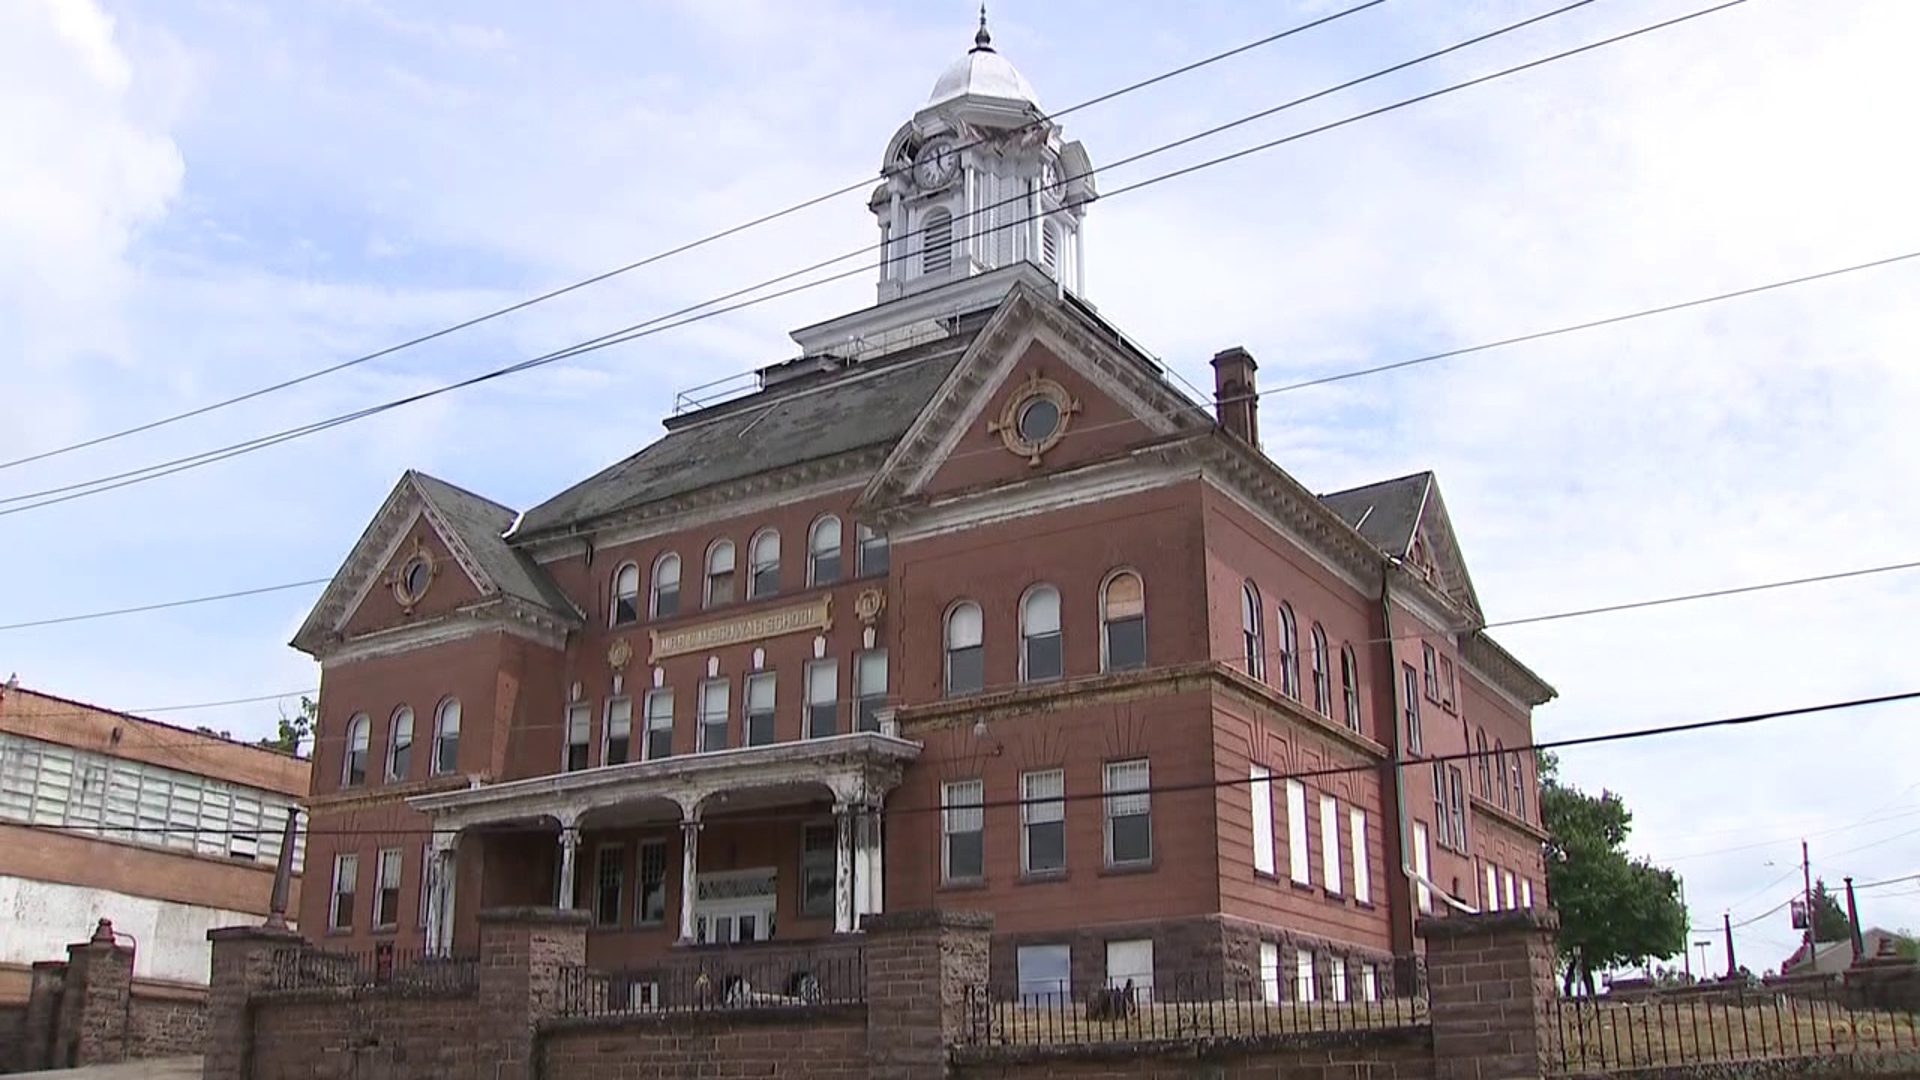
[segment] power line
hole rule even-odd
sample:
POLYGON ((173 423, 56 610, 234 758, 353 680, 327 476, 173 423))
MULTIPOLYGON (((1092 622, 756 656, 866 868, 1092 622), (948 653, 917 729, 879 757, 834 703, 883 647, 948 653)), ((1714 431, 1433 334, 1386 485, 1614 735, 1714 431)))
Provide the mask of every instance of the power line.
POLYGON ((20 630, 155 611, 268 594, 328 583, 331 578, 317 578, 230 592, 73 615, 54 617, 10 624, 0 624, 0 631, 20 630))
MULTIPOLYGON (((621 266, 417 337, 248 392, 114 432, 0 463, 0 471, 153 430, 274 393, 465 330, 764 225, 866 187, 874 179, 863 179, 621 266)), ((1386 0, 1367 1, 1150 77, 1049 114, 1043 114, 1013 130, 1015 134, 1026 132, 1072 113, 1108 101, 1383 4, 1386 0)), ((879 179, 883 181, 910 169, 910 165, 883 167, 879 179)), ((956 152, 983 144, 984 137, 955 145, 956 152)))
MULTIPOLYGON (((841 262, 874 249, 866 247, 633 326, 550 353, 407 397, 228 446, 118 474, 3 498, 0 503, 24 503, 0 511, 3 516, 57 504, 158 478, 275 445, 468 386, 645 337, 817 287, 908 258, 905 253, 748 300, 704 311, 699 309, 841 262)), ((1108 199, 1217 166, 1354 123, 1743 4, 1748 0, 1727 0, 1721 4, 1481 76, 1126 185, 1102 196, 1108 199)), ((1581 0, 1572 5, 1470 40, 1481 41, 1592 2, 1581 0)), ((1202 137, 1204 132, 1103 167, 1109 169, 1202 137)), ((1041 211, 995 227, 999 232, 1042 217, 1041 211)), ((1026 199, 1020 196, 961 215, 965 218, 1026 199)), ((1264 115, 1322 96, 1331 89, 1255 115, 1264 115)), ((1348 86, 1380 76, 1378 72, 1341 85, 1348 86)), ((902 246, 903 236, 882 246, 902 246)), ((1427 57, 1464 47, 1465 42, 1427 57)))

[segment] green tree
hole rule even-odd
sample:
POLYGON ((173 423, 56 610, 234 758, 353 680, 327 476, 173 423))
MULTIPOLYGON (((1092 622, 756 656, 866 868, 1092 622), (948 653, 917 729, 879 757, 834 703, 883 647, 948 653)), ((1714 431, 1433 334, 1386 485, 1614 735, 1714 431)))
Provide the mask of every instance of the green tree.
POLYGON ((257 745, 304 757, 308 755, 302 752, 302 745, 308 743, 317 723, 317 703, 312 698, 302 695, 298 714, 290 717, 283 711, 278 721, 277 733, 273 736, 260 739, 257 745))
POLYGON ((1815 940, 1821 942, 1851 940, 1852 926, 1841 903, 1828 889, 1823 880, 1816 879, 1812 897, 1814 916, 1815 940))
POLYGON ((1594 973, 1615 967, 1647 965, 1651 960, 1673 957, 1687 946, 1687 914, 1679 898, 1679 880, 1671 871, 1628 856, 1624 849, 1633 816, 1616 794, 1604 790, 1596 797, 1559 781, 1556 756, 1543 752, 1538 755, 1541 817, 1549 838, 1546 848, 1547 891, 1560 915, 1558 946, 1564 993, 1571 994, 1577 984, 1594 994, 1594 973))

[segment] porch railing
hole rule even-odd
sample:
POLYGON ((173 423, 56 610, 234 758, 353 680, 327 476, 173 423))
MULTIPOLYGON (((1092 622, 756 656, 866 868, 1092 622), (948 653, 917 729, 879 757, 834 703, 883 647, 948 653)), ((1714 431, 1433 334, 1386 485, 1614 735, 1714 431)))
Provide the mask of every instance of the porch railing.
POLYGON ((864 953, 859 947, 814 953, 711 953, 686 961, 609 971, 574 965, 561 970, 560 1009, 562 1016, 586 1017, 646 1013, 703 1012, 755 1008, 794 1008, 865 1003, 864 953))
POLYGON ((404 949, 383 945, 363 950, 323 950, 296 947, 275 950, 267 983, 270 990, 363 989, 381 988, 425 994, 464 994, 476 991, 478 982, 478 956, 436 954, 420 949, 404 949))
POLYGON ((1920 1019, 1912 1011, 1852 1008, 1836 996, 1773 992, 1757 988, 1715 996, 1653 997, 1628 1002, 1599 998, 1556 998, 1550 1005, 1548 1068, 1561 1075, 1607 1070, 1848 1054, 1853 1055, 1920 1051, 1920 1019))
POLYGON ((1149 985, 1127 984, 1078 996, 1068 993, 997 994, 985 987, 968 988, 968 1043, 975 1045, 1057 1045, 1257 1037, 1322 1032, 1395 1029, 1428 1024, 1424 967, 1417 957, 1382 964, 1367 979, 1328 978, 1324 971, 1310 983, 1283 974, 1237 978, 1215 974, 1182 976, 1149 985))

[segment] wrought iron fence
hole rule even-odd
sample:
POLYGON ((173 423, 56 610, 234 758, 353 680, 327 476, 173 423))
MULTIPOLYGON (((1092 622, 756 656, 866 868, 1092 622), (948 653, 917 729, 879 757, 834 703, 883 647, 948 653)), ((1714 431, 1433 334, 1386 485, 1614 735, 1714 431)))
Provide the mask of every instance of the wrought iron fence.
POLYGON ((477 989, 478 963, 476 956, 438 954, 419 949, 402 949, 383 944, 363 951, 321 950, 299 947, 279 949, 273 954, 268 986, 274 990, 355 989, 388 988, 396 991, 429 994, 463 994, 477 989))
POLYGON ((1556 998, 1550 1005, 1548 1068, 1560 1074, 1670 1065, 1791 1058, 1837 1054, 1870 1054, 1920 1050, 1920 1018, 1910 1011, 1852 1008, 1834 996, 1738 988, 1717 996, 1702 994, 1623 1001, 1595 998, 1556 998))
POLYGON ((815 1006, 861 1004, 866 1000, 863 952, 857 948, 815 953, 766 953, 718 951, 652 967, 607 972, 573 965, 561 971, 560 1006, 561 1015, 586 1017, 657 1012, 701 1012, 748 1008, 791 1008, 815 1006))
POLYGON ((1051 1045, 1270 1036, 1318 1032, 1396 1029, 1428 1023, 1424 965, 1418 957, 1375 964, 1322 966, 1312 972, 1268 969, 1239 977, 1219 974, 1181 975, 1162 982, 1128 981, 1080 995, 1069 992, 1034 992, 1000 995, 980 986, 967 989, 968 1041, 975 1045, 1051 1045))

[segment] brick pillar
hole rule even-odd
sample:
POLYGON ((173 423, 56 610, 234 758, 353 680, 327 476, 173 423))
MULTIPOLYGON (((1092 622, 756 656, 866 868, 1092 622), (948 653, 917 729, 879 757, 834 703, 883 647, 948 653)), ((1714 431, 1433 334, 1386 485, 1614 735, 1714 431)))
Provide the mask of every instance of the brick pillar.
POLYGON ((70 1052, 70 1064, 75 1066, 117 1063, 124 1060, 134 955, 133 949, 117 944, 110 920, 100 919, 89 941, 68 946, 68 962, 64 988, 62 1016, 72 1024, 62 1033, 70 1052))
POLYGON ((1417 931, 1427 942, 1426 958, 1436 1080, 1503 1080, 1541 1077, 1549 1048, 1550 1008, 1555 994, 1554 939, 1558 917, 1549 909, 1524 910, 1420 920, 1417 931))
POLYGON ((869 1067, 871 1080, 920 1080, 946 1074, 947 1048, 960 1042, 968 1031, 968 992, 983 993, 987 986, 993 917, 985 913, 939 910, 921 910, 869 916, 863 921, 865 977, 867 992, 869 1067))
POLYGON ((28 1004, 23 1024, 22 1070, 28 1072, 49 1069, 54 1066, 55 1041, 67 969, 66 961, 43 961, 32 964, 28 1004))
POLYGON ((251 1073, 252 1026, 249 1005, 251 998, 269 987, 277 952, 303 950, 308 944, 295 932, 261 926, 237 926, 212 929, 206 933, 211 946, 210 982, 207 1000, 203 1080, 249 1080, 251 1073))
POLYGON ((481 1035, 481 1059, 497 1062, 497 1070, 488 1080, 528 1080, 535 1075, 536 1030, 540 1022, 559 1013, 562 969, 586 964, 586 930, 591 917, 587 910, 531 907, 488 909, 478 913, 480 936, 478 993, 485 1030, 481 1035))

